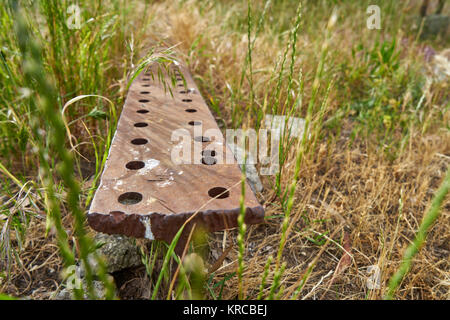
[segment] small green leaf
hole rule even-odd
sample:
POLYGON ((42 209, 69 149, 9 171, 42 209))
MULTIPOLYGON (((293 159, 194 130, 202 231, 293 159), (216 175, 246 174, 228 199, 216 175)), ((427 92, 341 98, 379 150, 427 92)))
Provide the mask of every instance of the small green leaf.
POLYGON ((2 294, 0 292, 0 300, 16 300, 16 298, 8 295, 2 294))
POLYGON ((95 119, 107 119, 108 117, 107 113, 101 110, 100 110, 96 107, 87 115, 95 119))

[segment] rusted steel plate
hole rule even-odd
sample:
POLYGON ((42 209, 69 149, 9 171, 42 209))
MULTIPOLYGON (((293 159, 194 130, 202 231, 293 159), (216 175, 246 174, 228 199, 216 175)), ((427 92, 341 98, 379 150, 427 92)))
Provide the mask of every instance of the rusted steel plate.
MULTIPOLYGON (((98 231, 110 234, 123 234, 129 236, 164 240, 170 242, 181 226, 190 216, 196 213, 192 223, 200 224, 209 231, 216 231, 236 227, 240 208, 240 188, 241 172, 233 157, 230 162, 230 152, 214 119, 187 69, 181 65, 175 68, 183 75, 185 83, 179 75, 172 97, 157 79, 155 65, 152 69, 155 79, 150 76, 150 72, 142 73, 131 85, 117 128, 101 180, 88 213, 88 220, 91 227, 98 231), (174 150, 182 149, 189 145, 192 152, 189 158, 195 163, 179 163, 180 157, 173 160, 174 150), (174 132, 185 132, 184 139, 173 139, 174 132), (212 149, 224 151, 223 162, 218 155, 212 149), (209 129, 215 129, 215 136, 208 136, 209 129)), ((264 211, 247 183, 245 202, 246 209, 245 222, 249 224, 263 223, 264 211)))

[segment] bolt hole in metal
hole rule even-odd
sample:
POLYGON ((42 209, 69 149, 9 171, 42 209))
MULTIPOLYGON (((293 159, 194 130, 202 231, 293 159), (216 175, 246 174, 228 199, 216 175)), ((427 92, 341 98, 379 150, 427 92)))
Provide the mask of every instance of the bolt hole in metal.
POLYGON ((213 157, 203 157, 201 160, 202 164, 207 165, 215 165, 217 163, 217 159, 213 157))
POLYGON ((142 103, 146 103, 150 101, 151 100, 145 99, 139 99, 141 100, 137 100, 142 103))
POLYGON ((118 202, 125 205, 131 205, 139 203, 143 198, 142 194, 135 192, 128 192, 121 194, 118 198, 118 202))
POLYGON ((214 187, 210 189, 209 188, 208 194, 210 197, 220 199, 228 198, 230 194, 229 195, 229 191, 226 188, 222 187, 214 187))
POLYGON ((150 92, 148 91, 141 91, 140 94, 150 94, 150 92))
POLYGON ((123 215, 126 213, 122 211, 117 211, 117 210, 115 211, 110 211, 109 214, 114 215, 123 215))
POLYGON ((131 143, 135 145, 143 145, 148 143, 148 140, 143 138, 138 138, 131 140, 131 143))
POLYGON ((126 164, 126 168, 132 170, 138 170, 144 167, 145 165, 146 164, 142 161, 131 161, 126 164))
POLYGON ((191 113, 197 112, 197 110, 195 109, 187 109, 184 111, 191 113))
POLYGON ((202 125, 201 124, 203 123, 199 121, 190 121, 188 124, 192 126, 202 125))
POLYGON ((202 151, 201 154, 202 156, 207 157, 215 157, 216 155, 216 151, 214 150, 210 150, 206 149, 202 151))
POLYGON ((138 112, 136 113, 145 114, 149 112, 150 111, 145 109, 141 109, 136 111, 138 112))
POLYGON ((194 137, 194 140, 197 142, 210 142, 211 140, 210 138, 203 136, 198 136, 194 137))
POLYGON ((137 122, 139 123, 135 123, 134 126, 137 127, 147 127, 148 125, 147 123, 143 122, 137 122))
POLYGON ((183 102, 192 102, 192 99, 182 99, 183 102))

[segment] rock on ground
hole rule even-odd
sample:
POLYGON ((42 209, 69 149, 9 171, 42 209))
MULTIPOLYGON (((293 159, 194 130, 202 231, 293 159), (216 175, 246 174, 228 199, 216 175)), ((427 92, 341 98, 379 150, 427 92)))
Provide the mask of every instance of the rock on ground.
MULTIPOLYGON (((420 36, 422 40, 424 39, 428 39, 437 37, 438 35, 442 35, 443 38, 447 37, 450 31, 449 30, 450 20, 450 16, 442 15, 429 15, 424 18, 423 24, 423 28, 420 36)), ((423 22, 421 19, 419 25, 423 22)))
MULTIPOLYGON (((66 288, 65 288, 58 292, 54 298, 54 300, 70 300, 74 299, 73 290, 66 288)), ((93 284, 96 297, 101 300, 105 299, 105 288, 102 282, 100 281, 93 281, 93 284)), ((85 288, 85 292, 87 291, 87 287, 83 280, 83 287, 85 288)), ((85 299, 89 299, 88 295, 86 294, 85 293, 84 298, 85 299)))
MULTIPOLYGON (((249 154, 246 163, 246 177, 249 184, 254 193, 263 191, 263 186, 260 179, 256 168, 254 164, 254 159, 249 154)), ((241 170, 243 170, 244 159, 245 157, 245 151, 241 148, 235 144, 228 144, 241 170)))
POLYGON ((138 248, 135 244, 133 239, 122 235, 109 235, 101 233, 97 233, 95 237, 95 241, 105 243, 96 251, 105 257, 108 267, 108 272, 113 273, 128 268, 138 266, 142 264, 141 256, 139 252, 138 248))

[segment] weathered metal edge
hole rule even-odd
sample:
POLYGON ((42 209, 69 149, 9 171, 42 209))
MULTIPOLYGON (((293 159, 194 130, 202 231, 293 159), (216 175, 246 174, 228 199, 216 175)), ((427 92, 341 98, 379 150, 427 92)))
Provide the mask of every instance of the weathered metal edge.
MULTIPOLYGON (((174 237, 186 220, 196 213, 196 215, 189 223, 188 229, 194 224, 211 232, 234 228, 238 226, 237 219, 240 213, 240 208, 236 208, 231 210, 211 210, 171 214, 170 215, 153 212, 147 215, 137 214, 128 214, 118 211, 114 211, 106 214, 94 212, 89 212, 87 216, 89 225, 95 230, 101 232, 111 234, 121 234, 137 238, 146 238, 150 240, 162 240, 171 242, 174 237)), ((264 222, 264 206, 251 207, 246 208, 244 220, 246 224, 258 224, 264 222)))

